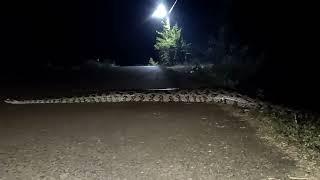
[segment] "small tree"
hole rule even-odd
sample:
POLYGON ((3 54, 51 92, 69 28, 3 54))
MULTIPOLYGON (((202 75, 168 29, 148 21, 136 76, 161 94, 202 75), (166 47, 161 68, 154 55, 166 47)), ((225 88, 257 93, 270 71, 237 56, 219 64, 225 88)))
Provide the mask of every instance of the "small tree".
POLYGON ((182 29, 178 27, 178 25, 171 27, 170 26, 167 22, 163 21, 163 29, 161 32, 157 31, 157 34, 156 43, 154 46, 156 51, 158 51, 159 55, 160 62, 159 63, 163 65, 172 65, 178 63, 183 63, 183 62, 188 60, 188 56, 190 56, 190 44, 186 43, 182 36, 181 31, 182 29))
POLYGON ((149 66, 158 66, 158 62, 157 62, 152 58, 150 58, 149 61, 149 66))

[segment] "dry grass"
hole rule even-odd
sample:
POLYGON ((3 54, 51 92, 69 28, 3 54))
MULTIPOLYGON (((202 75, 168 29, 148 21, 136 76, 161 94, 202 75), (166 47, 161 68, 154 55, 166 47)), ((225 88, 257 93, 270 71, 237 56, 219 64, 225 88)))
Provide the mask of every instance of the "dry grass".
MULTIPOLYGON (((297 162, 297 167, 305 172, 305 175, 297 174, 297 177, 287 177, 290 179, 300 178, 307 179, 320 179, 320 152, 319 148, 320 136, 320 129, 318 125, 312 120, 307 120, 302 123, 297 122, 297 119, 289 117, 277 115, 273 113, 254 110, 245 110, 233 107, 226 107, 231 108, 234 113, 233 115, 249 123, 249 124, 257 129, 257 136, 270 145, 278 148, 286 154, 292 159, 297 162)), ((296 172, 292 172, 293 174, 296 172)))

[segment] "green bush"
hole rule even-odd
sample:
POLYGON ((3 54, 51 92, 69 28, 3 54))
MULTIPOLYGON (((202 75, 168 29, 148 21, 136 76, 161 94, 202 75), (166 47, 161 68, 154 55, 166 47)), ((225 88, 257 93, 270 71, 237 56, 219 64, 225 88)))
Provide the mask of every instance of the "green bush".
POLYGON ((181 33, 182 29, 178 27, 178 25, 171 27, 170 26, 167 22, 163 22, 163 30, 160 32, 157 31, 156 44, 154 45, 155 49, 159 54, 159 64, 164 65, 174 65, 179 63, 181 64, 186 61, 187 61, 191 54, 190 51, 191 44, 186 43, 186 42, 183 38, 181 33))

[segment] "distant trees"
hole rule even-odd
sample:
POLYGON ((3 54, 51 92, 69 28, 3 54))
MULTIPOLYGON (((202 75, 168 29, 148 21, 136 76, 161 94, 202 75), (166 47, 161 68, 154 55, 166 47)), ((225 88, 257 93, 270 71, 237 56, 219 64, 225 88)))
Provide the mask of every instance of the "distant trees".
POLYGON ((154 46, 155 50, 158 52, 159 56, 159 64, 164 65, 172 65, 176 64, 181 63, 181 64, 189 60, 191 53, 191 44, 186 42, 183 38, 181 33, 182 29, 177 26, 179 25, 174 25, 172 28, 167 22, 163 21, 163 28, 161 32, 157 31, 156 43, 154 46))
POLYGON ((265 56, 263 52, 256 50, 245 44, 241 42, 230 32, 225 27, 221 27, 216 33, 212 32, 212 36, 208 38, 207 46, 204 48, 198 48, 194 47, 193 52, 193 59, 191 64, 192 68, 192 77, 197 81, 201 81, 209 84, 213 86, 233 88, 238 87, 242 83, 247 83, 257 72, 260 68, 265 56))
POLYGON ((233 41, 227 36, 231 36, 226 32, 224 27, 221 27, 218 31, 216 35, 217 36, 211 36, 208 40, 208 44, 207 48, 203 53, 204 57, 199 61, 214 63, 213 64, 217 65, 224 64, 253 64, 260 63, 260 61, 263 57, 263 53, 255 52, 251 49, 250 49, 248 45, 241 44, 237 41, 233 41))

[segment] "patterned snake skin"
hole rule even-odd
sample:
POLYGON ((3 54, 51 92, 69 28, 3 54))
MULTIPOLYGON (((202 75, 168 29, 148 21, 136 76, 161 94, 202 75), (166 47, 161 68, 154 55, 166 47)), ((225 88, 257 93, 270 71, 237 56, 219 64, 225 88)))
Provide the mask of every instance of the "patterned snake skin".
POLYGON ((134 91, 127 91, 119 92, 117 91, 100 94, 96 94, 88 96, 84 96, 78 97, 50 99, 22 100, 12 100, 8 99, 4 101, 7 103, 14 104, 57 104, 80 103, 110 103, 133 102, 156 102, 165 103, 172 102, 195 103, 220 103, 234 105, 242 107, 252 108, 257 106, 257 103, 252 99, 237 93, 232 93, 221 90, 214 90, 207 89, 203 90, 186 90, 164 91, 146 91, 142 92, 134 91))
POLYGON ((233 105, 243 108, 254 109, 258 110, 261 112, 268 112, 280 116, 293 117, 296 121, 314 116, 313 114, 295 110, 281 106, 265 102, 255 99, 250 98, 234 92, 230 92, 222 90, 203 89, 205 90, 187 90, 161 91, 157 90, 141 91, 125 91, 121 92, 117 91, 99 94, 99 93, 94 94, 87 96, 68 97, 53 99, 45 99, 23 100, 13 100, 9 99, 5 100, 5 103, 13 104, 17 105, 28 104, 62 104, 85 103, 111 103, 134 102, 147 102, 170 103, 219 103, 233 105))

